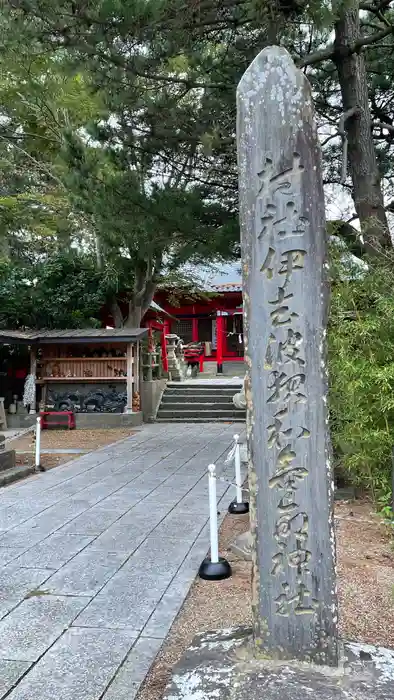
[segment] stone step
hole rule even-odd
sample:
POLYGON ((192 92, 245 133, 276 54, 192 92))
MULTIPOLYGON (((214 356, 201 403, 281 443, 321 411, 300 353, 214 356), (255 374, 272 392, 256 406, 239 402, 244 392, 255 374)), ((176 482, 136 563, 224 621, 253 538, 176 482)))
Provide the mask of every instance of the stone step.
POLYGON ((202 393, 198 394, 189 394, 185 393, 175 394, 168 394, 166 391, 163 395, 163 399, 173 401, 188 401, 203 402, 207 401, 212 403, 216 401, 220 401, 225 402, 232 403, 233 395, 221 394, 206 394, 202 393))
POLYGON ((167 385, 168 389, 181 388, 197 387, 203 389, 238 389, 242 386, 242 382, 230 381, 221 382, 211 381, 209 380, 201 381, 197 378, 195 379, 191 379, 181 382, 168 382, 167 385))
POLYGON ((245 422, 245 411, 237 410, 233 404, 233 396, 242 390, 240 383, 228 384, 213 383, 199 384, 197 380, 179 384, 172 384, 168 385, 163 395, 156 420, 160 422, 224 422, 245 422))
POLYGON ((234 406, 231 401, 220 400, 216 401, 201 401, 201 397, 199 401, 186 400, 186 397, 175 401, 174 398, 169 399, 164 399, 161 405, 161 408, 167 410, 185 410, 189 408, 196 412, 203 410, 237 410, 234 406))
POLYGON ((213 389, 205 390, 198 387, 191 387, 187 389, 165 389, 165 395, 180 396, 190 396, 188 395, 197 396, 227 396, 231 398, 237 393, 240 393, 235 389, 226 390, 220 389, 219 390, 213 389))
POLYGON ((34 466, 22 465, 24 466, 16 466, 5 470, 0 472, 0 487, 3 487, 14 482, 24 478, 36 472, 34 466))
POLYGON ((15 451, 9 448, 0 450, 0 475, 4 471, 11 469, 15 466, 15 451))
POLYGON ((245 418, 237 417, 231 418, 213 417, 210 413, 210 416, 206 417, 182 418, 156 418, 156 422, 161 423, 193 423, 191 424, 200 423, 213 423, 217 422, 229 424, 238 423, 245 424, 245 418))
POLYGON ((244 420, 244 414, 233 409, 223 409, 217 410, 213 409, 196 411, 191 409, 185 410, 187 409, 182 410, 178 409, 168 410, 160 408, 157 417, 160 418, 178 418, 186 420, 193 420, 196 418, 205 418, 209 421, 218 418, 228 419, 231 420, 239 417, 244 420))

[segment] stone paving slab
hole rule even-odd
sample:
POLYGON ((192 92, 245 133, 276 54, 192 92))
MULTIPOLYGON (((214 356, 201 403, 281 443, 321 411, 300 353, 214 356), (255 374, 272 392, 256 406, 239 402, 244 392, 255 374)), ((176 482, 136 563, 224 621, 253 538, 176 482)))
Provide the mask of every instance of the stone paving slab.
POLYGON ((205 524, 207 519, 205 509, 201 509, 201 512, 194 512, 192 517, 185 518, 186 510, 179 510, 176 508, 169 513, 160 523, 155 530, 155 534, 159 538, 165 539, 167 537, 177 538, 183 541, 184 537, 193 539, 197 538, 205 524))
POLYGON ((0 659, 0 697, 4 697, 16 684, 29 668, 31 663, 14 661, 0 659))
POLYGON ((36 661, 53 643, 72 622, 89 600, 76 597, 58 597, 42 594, 25 600, 0 622, 0 658, 21 661, 36 661))
POLYGON ((176 539, 158 538, 152 533, 127 561, 125 565, 117 572, 103 589, 84 610, 74 623, 78 626, 91 627, 105 627, 117 629, 130 628, 141 631, 143 627, 177 571, 190 548, 189 542, 176 539))
MULTIPOLYGON (((87 536, 65 534, 61 533, 55 533, 33 547, 26 551, 18 557, 17 562, 18 566, 25 568, 35 568, 39 565, 53 570, 57 570, 65 564, 79 552, 92 542, 93 537, 87 536)), ((21 548, 14 550, 21 552, 21 548)), ((0 549, 0 559, 2 553, 0 549)))
POLYGON ((47 652, 13 691, 7 696, 7 700, 61 700, 99 700, 135 641, 133 635, 127 631, 116 631, 100 629, 72 629, 67 630, 64 634, 47 652))
MULTIPOLYGON (((98 504, 94 506, 69 522, 65 526, 61 528, 61 532, 65 534, 74 534, 98 536, 117 520, 122 516, 122 511, 119 512, 117 508, 109 506, 104 502, 103 504, 98 504)), ((129 506, 125 505, 124 511, 129 510, 129 506)))
MULTIPOLYGON (((224 461, 235 431, 233 426, 220 424, 192 425, 146 425, 134 436, 76 459, 49 472, 33 476, 24 482, 0 490, 0 679, 0 699, 21 700, 116 700, 133 700, 188 591, 209 546, 206 470, 209 462, 217 462, 219 472, 224 474, 224 461), (12 651, 13 658, 5 658, 12 651)), ((228 505, 227 483, 218 481, 218 498, 228 505)))
MULTIPOLYGON (((14 560, 26 550, 22 547, 0 547, 0 569, 11 561, 14 560)), ((46 568, 48 567, 43 567, 46 568)))
POLYGON ((162 640, 144 637, 137 640, 130 653, 103 697, 103 700, 134 700, 141 684, 145 678, 161 646, 162 640))
POLYGON ((127 557, 124 553, 102 551, 104 552, 90 551, 89 547, 82 552, 78 554, 69 562, 47 580, 46 587, 49 592, 60 595, 81 596, 88 596, 92 597, 97 594, 120 567, 127 557))
POLYGON ((9 568, 5 567, 0 573, 0 620, 25 599, 25 597, 48 579, 52 572, 47 569, 35 569, 9 568))
POLYGON ((194 580, 199 567, 207 552, 207 531, 204 535, 199 537, 168 587, 142 631, 142 636, 150 638, 158 638, 164 640, 168 633, 174 620, 178 613, 188 592, 190 587, 194 580))

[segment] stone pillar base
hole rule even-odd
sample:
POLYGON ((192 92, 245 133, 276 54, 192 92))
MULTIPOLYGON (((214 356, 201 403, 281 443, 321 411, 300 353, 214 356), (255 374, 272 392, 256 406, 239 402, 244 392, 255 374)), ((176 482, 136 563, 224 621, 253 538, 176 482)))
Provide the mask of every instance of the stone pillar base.
POLYGON ((259 655, 255 650, 250 630, 242 627, 200 634, 194 639, 192 645, 174 669, 172 680, 164 693, 163 700, 188 700, 193 697, 206 699, 219 697, 223 700, 302 700, 310 697, 319 700, 394 700, 393 682, 394 676, 394 650, 357 643, 344 642, 344 652, 338 667, 325 667, 294 659, 284 660, 273 660, 262 647, 259 655))
POLYGON ((0 472, 10 469, 15 468, 15 451, 10 449, 4 449, 0 451, 0 472))

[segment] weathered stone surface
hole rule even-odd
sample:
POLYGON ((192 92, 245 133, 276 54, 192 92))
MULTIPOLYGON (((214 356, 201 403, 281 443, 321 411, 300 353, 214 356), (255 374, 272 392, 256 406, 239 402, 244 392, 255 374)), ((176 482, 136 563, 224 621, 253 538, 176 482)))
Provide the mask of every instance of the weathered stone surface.
POLYGON ((141 684, 144 680, 162 644, 162 640, 158 639, 145 638, 138 639, 103 697, 103 700, 134 700, 141 684))
POLYGON ((297 661, 275 661, 253 656, 253 640, 246 629, 230 629, 198 636, 175 669, 172 680, 164 694, 163 700, 248 700, 305 700, 309 698, 320 700, 394 700, 394 651, 362 644, 345 644, 343 656, 339 667, 315 665, 297 661))
POLYGON ((200 565, 207 553, 207 546, 209 534, 206 532, 198 538, 166 591, 148 621, 143 630, 142 635, 148 637, 165 639, 178 612, 194 580, 200 565))
POLYGON ((187 517, 186 512, 181 510, 176 509, 168 514, 164 520, 155 528, 155 534, 159 537, 178 537, 181 539, 185 537, 196 538, 199 534, 207 521, 207 514, 202 508, 202 512, 193 514, 193 518, 187 517))
POLYGON ((77 619, 76 625, 87 627, 129 628, 135 630, 142 630, 177 571, 191 546, 185 541, 169 538, 158 538, 152 533, 116 574, 112 578, 103 589, 89 604, 77 619))
MULTIPOLYGON (((113 523, 121 517, 122 511, 119 512, 118 509, 100 503, 78 516, 62 528, 62 533, 88 535, 98 535, 105 531, 113 523)), ((128 510, 129 506, 124 506, 124 511, 128 510)))
POLYGON ((92 597, 102 589, 105 584, 116 572, 125 560, 127 555, 123 553, 113 552, 101 552, 93 550, 89 547, 77 555, 46 581, 46 588, 52 593, 62 595, 85 596, 92 597))
MULTIPOLYGON (((21 548, 1 547, 0 550, 0 568, 4 566, 10 562, 15 559, 24 552, 24 548, 20 547, 21 548)), ((48 567, 43 567, 46 568, 48 567)))
POLYGON ((24 547, 27 549, 33 546, 64 525, 74 517, 83 511, 87 507, 82 502, 70 501, 59 507, 57 505, 43 510, 40 514, 26 521, 21 525, 10 530, 0 535, 0 547, 24 547))
POLYGON ((3 506, 0 511, 0 531, 7 531, 21 524, 35 515, 41 510, 40 504, 38 507, 33 501, 23 501, 23 502, 15 504, 11 506, 3 506))
POLYGON ((0 660, 0 697, 4 697, 15 685, 18 681, 30 667, 30 663, 22 662, 18 661, 0 660))
POLYGON ((0 622, 0 658, 34 662, 46 651, 71 623, 86 604, 87 600, 75 597, 59 597, 46 595, 44 590, 41 595, 37 595, 25 600, 0 622))
POLYGON ((112 678, 133 644, 134 636, 128 631, 121 631, 71 628, 61 637, 12 692, 8 695, 9 700, 31 700, 35 698, 42 700, 99 700, 112 678))
POLYGON ((251 527, 257 537, 254 561, 254 603, 256 643, 274 658, 296 658, 337 665, 337 609, 334 568, 335 545, 332 511, 332 482, 327 407, 326 357, 325 350, 327 300, 326 285, 326 236, 319 147, 309 84, 304 74, 295 67, 288 53, 280 47, 270 47, 261 52, 245 72, 237 91, 238 117, 238 148, 241 234, 244 278, 244 309, 247 367, 248 444, 252 468, 249 481, 251 492, 251 527))
POLYGON ((11 565, 0 572, 0 619, 8 613, 22 601, 26 595, 33 591, 45 581, 50 575, 52 571, 45 569, 24 569, 15 567, 11 565))
MULTIPOLYGON (((39 566, 46 568, 57 570, 84 548, 92 541, 92 537, 77 535, 71 535, 55 533, 47 538, 42 542, 36 545, 19 557, 17 562, 18 566, 25 568, 36 568, 39 566)), ((0 548, 0 561, 2 552, 0 548)))

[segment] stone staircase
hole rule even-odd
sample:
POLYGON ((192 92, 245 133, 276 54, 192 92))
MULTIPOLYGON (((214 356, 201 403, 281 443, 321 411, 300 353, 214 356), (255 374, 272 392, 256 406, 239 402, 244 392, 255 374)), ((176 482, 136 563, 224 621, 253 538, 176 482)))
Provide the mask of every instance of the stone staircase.
POLYGON ((169 383, 164 392, 156 418, 156 422, 177 422, 181 423, 192 422, 238 422, 245 423, 246 413, 235 408, 232 401, 233 396, 242 389, 239 384, 218 384, 208 382, 204 384, 192 381, 181 383, 169 383))

